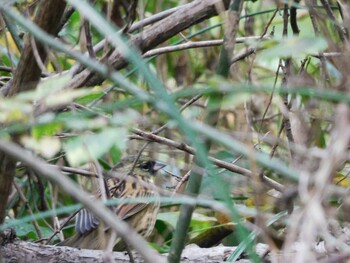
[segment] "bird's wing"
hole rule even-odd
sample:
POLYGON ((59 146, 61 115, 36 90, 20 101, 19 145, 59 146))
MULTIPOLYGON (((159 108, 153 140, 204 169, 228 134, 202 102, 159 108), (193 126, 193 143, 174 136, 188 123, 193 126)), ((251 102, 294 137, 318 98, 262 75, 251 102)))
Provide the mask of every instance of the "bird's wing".
MULTIPOLYGON (((145 197, 145 198, 154 196, 156 194, 151 190, 146 188, 138 184, 132 184, 136 181, 132 180, 131 181, 125 180, 107 179, 107 186, 110 192, 109 191, 110 198, 117 198, 119 199, 137 197, 145 197)), ((82 209, 76 216, 76 231, 82 234, 86 233, 94 229, 96 229, 100 222, 98 218, 94 216, 91 212, 86 209, 82 209)), ((143 210, 149 206, 149 202, 144 202, 130 203, 118 205, 112 208, 120 219, 125 220, 143 210)))
POLYGON ((76 231, 82 234, 86 233, 94 229, 99 225, 99 221, 91 212, 86 209, 83 209, 77 214, 76 219, 76 223, 75 225, 76 231))
MULTIPOLYGON (((111 180, 107 180, 107 183, 110 190, 110 197, 113 198, 120 199, 138 197, 147 197, 152 196, 152 191, 149 190, 136 182, 135 179, 126 178, 125 180, 121 180, 115 179, 111 180)), ((117 205, 113 209, 120 219, 125 220, 143 210, 148 206, 148 202, 138 202, 136 203, 129 203, 117 205)))
MULTIPOLYGON (((79 212, 76 217, 75 228, 78 233, 83 234, 84 234, 93 230, 96 229, 100 222, 98 218, 92 213, 88 210, 83 208, 79 212)), ((122 181, 114 180, 114 182, 110 180, 107 180, 106 182, 107 184, 106 186, 109 190, 113 185, 115 190, 114 190, 113 194, 117 196, 121 194, 125 189, 125 183, 122 179, 122 181)), ((100 196, 99 192, 97 195, 100 196)))
MULTIPOLYGON (((118 205, 116 208, 116 213, 122 220, 126 220, 130 217, 145 209, 150 204, 147 202, 138 202, 136 203, 130 203, 118 205)), ((139 197, 145 197, 145 198, 153 196, 153 193, 149 191, 146 190, 146 191, 139 193, 139 197)))

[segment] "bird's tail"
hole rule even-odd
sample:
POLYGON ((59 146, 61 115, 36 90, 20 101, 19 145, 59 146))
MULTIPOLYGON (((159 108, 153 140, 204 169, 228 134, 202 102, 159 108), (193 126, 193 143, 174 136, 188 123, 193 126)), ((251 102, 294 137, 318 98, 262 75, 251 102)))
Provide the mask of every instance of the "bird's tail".
POLYGON ((67 246, 76 248, 87 249, 102 250, 106 249, 107 245, 110 240, 110 231, 106 231, 103 235, 99 235, 98 231, 95 230, 88 233, 82 234, 77 233, 72 237, 65 240, 55 245, 60 246, 67 246))

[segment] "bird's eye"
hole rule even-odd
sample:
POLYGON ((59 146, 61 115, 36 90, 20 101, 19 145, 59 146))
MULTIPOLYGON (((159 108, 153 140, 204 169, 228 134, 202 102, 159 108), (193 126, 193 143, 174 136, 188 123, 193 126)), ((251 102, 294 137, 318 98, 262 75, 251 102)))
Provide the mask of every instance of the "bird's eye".
POLYGON ((140 168, 144 170, 149 171, 152 169, 152 163, 150 162, 145 162, 140 164, 140 168))

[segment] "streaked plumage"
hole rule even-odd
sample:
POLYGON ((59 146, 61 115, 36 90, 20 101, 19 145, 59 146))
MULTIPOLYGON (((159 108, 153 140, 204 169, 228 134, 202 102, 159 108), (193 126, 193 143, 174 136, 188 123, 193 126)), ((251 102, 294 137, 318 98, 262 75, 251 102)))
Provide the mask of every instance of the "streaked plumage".
MULTIPOLYGON (((155 161, 141 157, 138 161, 132 173, 130 173, 136 157, 126 157, 112 169, 113 172, 105 179, 108 198, 124 198, 149 197, 158 196, 158 194, 152 187, 148 187, 147 184, 152 184, 154 177, 158 170, 162 169, 165 165, 155 161), (113 177, 113 173, 118 177, 113 177)), ((91 213, 87 209, 83 209, 76 215, 76 234, 72 237, 60 243, 60 245, 90 249, 105 249, 110 239, 111 234, 111 230, 101 222, 91 213)), ((148 237, 153 230, 159 208, 159 203, 151 203, 144 202, 140 203, 122 204, 111 207, 117 216, 128 223, 132 227, 143 237, 148 237)), ((117 238, 114 245, 118 245, 120 249, 120 238, 117 238)))

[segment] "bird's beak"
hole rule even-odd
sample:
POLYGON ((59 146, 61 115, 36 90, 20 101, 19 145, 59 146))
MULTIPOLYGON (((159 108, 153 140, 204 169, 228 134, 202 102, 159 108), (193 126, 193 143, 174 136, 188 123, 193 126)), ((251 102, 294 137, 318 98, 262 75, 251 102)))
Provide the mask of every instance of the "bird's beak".
POLYGON ((153 170, 156 172, 160 170, 166 166, 166 164, 156 161, 153 167, 153 170))

